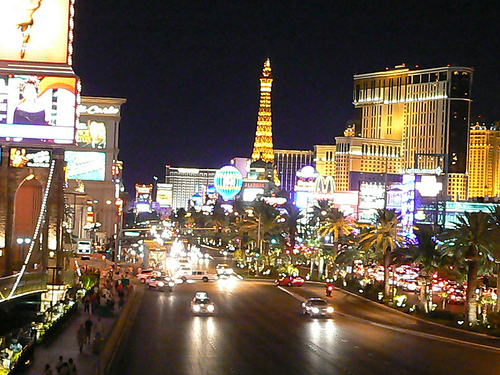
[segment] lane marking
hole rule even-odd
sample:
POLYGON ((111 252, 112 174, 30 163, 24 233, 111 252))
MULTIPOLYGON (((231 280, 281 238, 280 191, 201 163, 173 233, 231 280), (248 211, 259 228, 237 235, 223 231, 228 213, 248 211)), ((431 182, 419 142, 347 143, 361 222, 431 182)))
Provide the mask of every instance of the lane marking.
MULTIPOLYGON (((351 319, 355 320, 361 323, 372 325, 381 328, 383 328, 416 336, 424 338, 433 339, 438 341, 449 342, 465 346, 470 346, 492 351, 495 352, 500 352, 500 348, 483 344, 447 337, 421 332, 399 327, 396 327, 380 323, 373 322, 362 318, 356 317, 343 313, 336 311, 335 314, 351 319)), ((285 287, 278 286, 278 290, 279 289, 288 294, 297 300, 304 302, 307 298, 301 296, 291 291, 284 288, 285 287)))

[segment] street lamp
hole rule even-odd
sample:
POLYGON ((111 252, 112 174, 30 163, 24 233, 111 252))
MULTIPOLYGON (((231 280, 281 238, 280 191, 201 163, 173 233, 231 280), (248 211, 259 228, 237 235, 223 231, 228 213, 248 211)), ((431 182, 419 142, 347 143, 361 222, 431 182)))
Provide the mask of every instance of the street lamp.
POLYGON ((30 244, 32 240, 31 238, 27 237, 18 237, 16 240, 17 244, 19 245, 19 249, 20 249, 22 253, 21 255, 22 255, 20 259, 21 261, 21 265, 24 261, 25 253, 25 246, 30 244))

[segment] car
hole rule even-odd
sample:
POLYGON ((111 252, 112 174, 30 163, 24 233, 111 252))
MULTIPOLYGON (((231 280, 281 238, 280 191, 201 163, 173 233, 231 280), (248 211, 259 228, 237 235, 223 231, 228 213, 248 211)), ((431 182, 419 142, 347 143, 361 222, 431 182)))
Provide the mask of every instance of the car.
POLYGON ((305 281, 305 279, 299 276, 287 275, 282 275, 275 280, 276 285, 281 286, 285 285, 286 286, 300 286, 304 285, 305 281))
POLYGON ((227 263, 221 263, 216 266, 217 275, 220 277, 228 277, 232 275, 234 271, 233 270, 227 263))
POLYGON ((152 269, 145 269, 147 270, 143 270, 135 276, 142 282, 140 283, 145 283, 150 277, 155 276, 161 276, 161 271, 156 270, 152 269))
POLYGON ((313 297, 302 303, 302 312, 304 315, 308 314, 312 317, 325 317, 332 316, 334 312, 333 306, 329 305, 327 301, 321 298, 313 297))
POLYGON ((150 289, 155 289, 161 291, 173 291, 174 285, 175 287, 175 282, 168 276, 151 276, 146 282, 149 290, 150 289))
POLYGON ((216 276, 204 270, 192 270, 192 271, 185 273, 179 277, 183 282, 185 282, 189 280, 207 282, 212 280, 216 280, 216 276))
POLYGON ((191 302, 191 310, 193 314, 198 315, 209 315, 214 314, 215 310, 215 305, 209 298, 207 292, 196 292, 191 302))

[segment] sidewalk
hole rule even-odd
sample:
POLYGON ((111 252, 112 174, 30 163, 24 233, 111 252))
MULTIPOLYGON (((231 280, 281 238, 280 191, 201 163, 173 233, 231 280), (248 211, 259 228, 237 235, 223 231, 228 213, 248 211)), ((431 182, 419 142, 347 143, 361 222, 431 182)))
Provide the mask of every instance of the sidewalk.
MULTIPOLYGON (((133 300, 132 306, 136 301, 136 294, 141 293, 135 288, 125 299, 125 305, 121 308, 115 307, 115 315, 108 317, 101 317, 94 315, 90 315, 84 312, 83 305, 80 305, 76 314, 72 317, 51 337, 47 338, 46 342, 39 344, 35 347, 34 361, 25 373, 29 375, 39 375, 43 373, 46 364, 50 364, 54 374, 56 374, 55 366, 59 359, 59 356, 63 356, 63 361, 68 362, 69 358, 72 358, 77 368, 78 374, 85 374, 94 375, 102 365, 104 348, 109 352, 117 345, 120 338, 120 333, 113 332, 113 328, 122 329, 123 325, 117 323, 123 314, 125 319, 129 315, 131 308, 129 301, 133 300), (80 354, 77 339, 77 332, 79 327, 89 316, 93 322, 92 333, 92 340, 94 339, 96 323, 100 317, 103 329, 103 343, 99 354, 92 353, 92 342, 85 344, 80 354)), ((109 360, 107 357, 103 360, 109 360)))

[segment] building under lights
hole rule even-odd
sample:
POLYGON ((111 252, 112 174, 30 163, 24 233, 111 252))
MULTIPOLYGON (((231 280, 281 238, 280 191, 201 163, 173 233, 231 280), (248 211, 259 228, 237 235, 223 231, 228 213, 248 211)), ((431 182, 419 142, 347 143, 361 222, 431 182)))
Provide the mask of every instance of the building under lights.
POLYGON ((468 165, 468 198, 478 198, 499 197, 500 193, 500 130, 497 126, 487 127, 483 125, 476 124, 470 128, 470 145, 468 165))
POLYGON ((281 186, 281 190, 284 190, 293 193, 297 178, 296 173, 305 166, 310 165, 312 166, 314 162, 314 152, 311 150, 280 150, 276 149, 274 152, 274 161, 281 186))
POLYGON ((444 67, 428 69, 411 69, 403 65, 391 70, 354 75, 353 103, 360 119, 359 125, 353 126, 344 137, 336 137, 336 182, 338 190, 347 190, 355 188, 359 181, 376 180, 389 181, 409 169, 430 170, 442 169, 447 177, 447 194, 455 199, 466 199, 467 191, 467 165, 471 98, 470 97, 473 69, 465 67, 444 67))
POLYGON ((197 193, 201 196, 207 193, 207 188, 214 185, 214 179, 217 169, 207 169, 187 168, 173 167, 166 165, 165 183, 172 185, 172 209, 175 211, 181 208, 188 210, 190 207, 190 201, 197 193))

